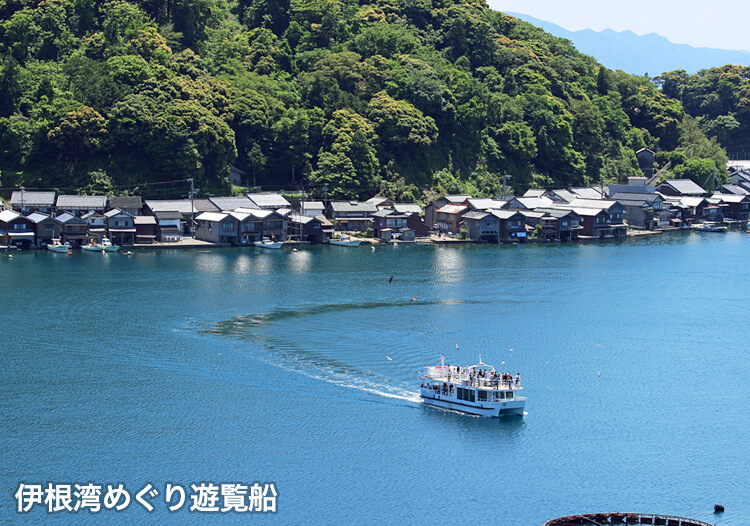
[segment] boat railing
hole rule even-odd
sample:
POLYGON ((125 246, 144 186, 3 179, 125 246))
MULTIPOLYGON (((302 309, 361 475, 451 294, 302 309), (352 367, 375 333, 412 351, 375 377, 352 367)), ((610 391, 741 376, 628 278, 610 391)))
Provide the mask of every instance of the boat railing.
POLYGON ((521 389, 520 378, 510 379, 502 379, 502 377, 485 377, 474 375, 470 375, 466 370, 451 366, 443 366, 441 367, 427 367, 423 375, 425 378, 463 385, 469 387, 488 389, 498 389, 508 390, 521 389))

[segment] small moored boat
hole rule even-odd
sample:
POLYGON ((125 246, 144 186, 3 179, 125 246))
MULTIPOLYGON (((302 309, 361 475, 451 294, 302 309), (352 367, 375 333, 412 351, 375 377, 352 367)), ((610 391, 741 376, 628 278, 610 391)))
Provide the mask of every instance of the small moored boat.
POLYGON ((109 239, 110 238, 104 237, 101 244, 103 248, 104 251, 109 252, 115 252, 119 250, 121 248, 117 245, 113 245, 109 239))
POLYGON ((81 249, 85 251, 94 252, 101 252, 103 251, 103 247, 101 243, 96 242, 96 240, 92 238, 89 241, 86 245, 81 246, 81 249))
POLYGON ((358 239, 355 239, 350 236, 346 234, 341 234, 336 237, 329 240, 329 244, 339 246, 353 247, 357 247, 361 245, 362 241, 358 239))
POLYGON ((696 231, 709 232, 727 232, 727 227, 719 224, 713 223, 703 222, 705 223, 693 224, 692 229, 696 231))
POLYGON ((47 244, 47 250, 58 253, 67 253, 71 248, 69 242, 61 243, 59 239, 51 239, 51 243, 47 244))
POLYGON ((420 395, 424 404, 480 416, 495 417, 510 415, 523 416, 526 399, 517 395, 522 388, 519 374, 514 378, 511 373, 498 373, 493 367, 483 363, 480 356, 479 364, 465 367, 445 365, 444 355, 441 355, 441 366, 425 367, 420 395))
POLYGON ((260 241, 255 241, 254 244, 257 247, 269 249, 280 249, 284 243, 280 241, 278 242, 265 237, 260 241))

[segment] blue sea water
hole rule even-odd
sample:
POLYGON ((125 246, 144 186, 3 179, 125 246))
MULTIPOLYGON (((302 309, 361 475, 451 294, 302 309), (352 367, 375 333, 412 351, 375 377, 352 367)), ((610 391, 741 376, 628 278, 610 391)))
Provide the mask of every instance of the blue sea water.
POLYGON ((0 259, 0 364, 0 523, 19 524, 418 524, 486 523, 535 526, 557 516, 600 511, 635 511, 682 515, 726 525, 747 525, 750 448, 748 301, 750 297, 750 236, 743 233, 715 234, 677 233, 620 242, 552 245, 343 248, 322 246, 288 250, 235 249, 75 255, 30 252, 0 259), (483 419, 421 406, 418 395, 421 367, 438 363, 441 352, 451 364, 473 365, 479 359, 522 376, 527 401, 525 418, 483 419), (21 484, 124 484, 133 494, 150 482, 159 491, 151 514, 133 501, 126 510, 48 514, 43 505, 19 515, 14 494, 21 484), (273 482, 278 493, 276 514, 200 513, 183 509, 170 514, 164 501, 165 484, 273 482), (715 502, 727 507, 723 516, 712 515, 715 502))

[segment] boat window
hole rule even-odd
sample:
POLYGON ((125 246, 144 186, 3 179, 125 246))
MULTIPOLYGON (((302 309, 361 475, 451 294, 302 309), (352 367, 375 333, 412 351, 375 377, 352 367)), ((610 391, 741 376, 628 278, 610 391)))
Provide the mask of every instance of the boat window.
POLYGON ((467 401, 471 402, 475 402, 475 391, 473 390, 467 390, 468 392, 468 396, 467 401))
POLYGON ((487 391, 480 390, 479 392, 478 390, 478 400, 481 401, 487 401, 487 391))
POLYGON ((514 395, 515 394, 511 391, 507 392, 507 397, 508 399, 512 399, 514 395))
POLYGON ((505 398, 505 393, 503 392, 497 392, 496 395, 496 399, 500 400, 505 398))

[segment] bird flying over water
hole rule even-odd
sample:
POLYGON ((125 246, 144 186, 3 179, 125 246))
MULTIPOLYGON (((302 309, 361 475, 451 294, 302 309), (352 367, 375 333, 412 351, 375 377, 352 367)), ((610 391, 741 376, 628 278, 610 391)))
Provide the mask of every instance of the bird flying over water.
POLYGON ((393 282, 392 281, 394 277, 393 274, 388 280, 389 284, 393 282))
POLYGON ((415 296, 409 301, 417 301, 415 300, 419 297, 417 296, 415 296))
POLYGON ((390 357, 386 355, 386 357, 389 361, 393 361, 394 360, 390 357))

